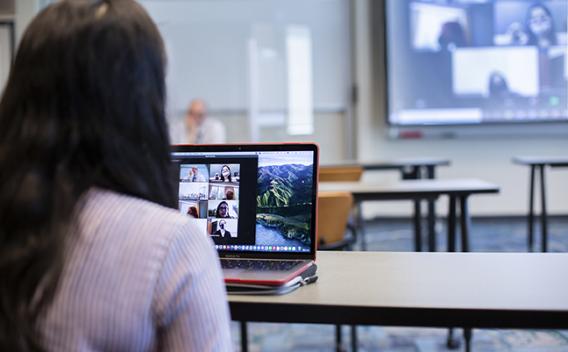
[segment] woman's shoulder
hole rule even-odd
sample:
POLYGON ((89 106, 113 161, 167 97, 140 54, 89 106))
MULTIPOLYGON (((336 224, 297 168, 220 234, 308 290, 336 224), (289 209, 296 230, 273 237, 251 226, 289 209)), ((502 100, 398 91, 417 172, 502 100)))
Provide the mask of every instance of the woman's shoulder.
POLYGON ((192 289, 207 272, 207 268, 215 268, 218 264, 211 240, 187 217, 177 211, 134 197, 100 189, 91 189, 85 195, 80 204, 73 230, 70 234, 66 256, 66 263, 58 295, 50 311, 46 329, 55 336, 60 336, 60 331, 64 331, 63 336, 74 338, 86 332, 93 340, 104 341, 118 331, 131 331, 134 335, 129 335, 135 343, 140 343, 140 332, 155 324, 154 316, 165 322, 172 320, 181 309, 174 305, 179 294, 184 288, 184 283, 191 284, 187 289, 192 289), (86 326, 82 324, 86 317, 91 317, 86 326))
POLYGON ((142 216, 149 217, 155 220, 162 221, 184 222, 188 220, 175 209, 169 208, 156 203, 129 195, 123 194, 108 190, 98 188, 94 188, 86 192, 84 206, 87 211, 96 209, 101 210, 105 209, 107 213, 113 214, 115 216, 121 216, 126 220, 130 218, 139 218, 142 216))
POLYGON ((174 209, 168 208, 146 200, 102 189, 92 189, 86 194, 79 218, 80 231, 86 240, 112 242, 116 245, 137 243, 141 246, 150 247, 160 246, 165 249, 176 235, 183 233, 190 233, 195 234, 199 232, 187 216, 174 209))

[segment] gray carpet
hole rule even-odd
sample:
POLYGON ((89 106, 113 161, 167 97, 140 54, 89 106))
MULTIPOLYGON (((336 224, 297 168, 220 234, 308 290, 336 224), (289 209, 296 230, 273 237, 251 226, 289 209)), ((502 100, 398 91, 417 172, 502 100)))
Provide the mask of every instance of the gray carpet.
MULTIPOLYGON (((335 347, 334 342, 335 336, 334 327, 328 325, 249 323, 249 351, 333 351, 335 347)), ((445 345, 447 330, 438 329, 361 326, 358 330, 358 351, 415 352, 448 351, 445 345)), ((475 329, 473 337, 472 350, 481 352, 492 351, 547 352, 568 351, 568 331, 524 330, 487 330, 475 329)), ((527 233, 526 220, 522 218, 472 219, 472 232, 470 238, 471 251, 482 252, 527 252, 527 233)), ((378 219, 366 223, 368 249, 376 251, 411 251, 413 244, 412 223, 408 220, 378 219)), ((556 217, 549 220, 549 252, 568 252, 568 217, 556 217)), ((443 221, 439 221, 437 229, 437 242, 439 250, 444 250, 446 243, 446 230, 443 221)), ((236 351, 240 348, 238 323, 233 323, 232 330, 236 351)), ((344 327, 345 350, 349 345, 349 331, 344 327)), ((536 249, 540 248, 540 237, 536 236, 536 249)), ((462 332, 456 330, 457 336, 462 332)))

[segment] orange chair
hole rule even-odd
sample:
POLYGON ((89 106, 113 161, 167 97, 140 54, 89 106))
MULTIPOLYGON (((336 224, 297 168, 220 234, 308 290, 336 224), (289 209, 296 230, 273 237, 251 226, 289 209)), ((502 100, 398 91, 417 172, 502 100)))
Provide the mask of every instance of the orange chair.
MULTIPOLYGON (((355 182, 360 181, 364 170, 361 165, 351 164, 353 165, 325 166, 321 166, 319 172, 319 182, 355 182)), ((356 215, 350 216, 348 223, 350 228, 355 228, 354 222, 359 222, 361 211, 362 213, 361 205, 359 202, 354 210, 354 214, 356 215)))
POLYGON ((318 249, 323 250, 335 250, 352 249, 352 246, 357 240, 355 228, 349 224, 349 219, 353 204, 353 195, 349 192, 318 192, 318 218, 317 222, 318 236, 318 249), (351 236, 345 237, 347 230, 351 233, 351 236))
POLYGON ((362 166, 356 165, 347 165, 343 166, 321 166, 319 170, 319 182, 339 182, 360 181, 363 171, 362 166))

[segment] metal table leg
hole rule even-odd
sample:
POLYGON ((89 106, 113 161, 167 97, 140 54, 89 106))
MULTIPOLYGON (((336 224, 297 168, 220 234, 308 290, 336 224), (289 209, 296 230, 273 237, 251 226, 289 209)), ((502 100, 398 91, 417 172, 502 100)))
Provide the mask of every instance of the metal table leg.
POLYGON ((449 200, 449 212, 447 222, 448 228, 447 236, 448 234, 447 252, 455 252, 456 248, 456 198, 454 195, 450 195, 449 200))
POLYGON ((469 252, 469 239, 470 223, 470 219, 468 209, 468 196, 463 194, 460 198, 460 214, 461 236, 461 242, 462 252, 469 252))
MULTIPOLYGON (((468 208, 468 195, 464 195, 460 197, 460 210, 461 230, 461 234, 462 252, 469 252, 469 236, 471 225, 469 213, 468 208)), ((463 331, 465 350, 467 352, 471 352, 472 328, 464 328, 463 331)))
MULTIPOLYGON (((428 206, 427 214, 427 220, 428 228, 427 226, 428 236, 428 251, 433 252, 437 251, 435 227, 436 219, 435 200, 430 198, 427 202, 428 206)), ((429 179, 435 179, 435 167, 431 165, 432 166, 427 166, 426 171, 427 175, 425 176, 429 179)))
MULTIPOLYGON (((456 248, 456 210, 457 204, 455 195, 449 195, 449 205, 447 223, 448 228, 447 231, 447 252, 455 252, 456 248)), ((450 327, 448 333, 447 341, 446 344, 449 349, 455 349, 459 348, 459 340, 455 339, 453 335, 454 328, 450 327)))
POLYGON ((422 250, 422 233, 421 224, 422 226, 421 219, 421 201, 419 200, 415 200, 414 203, 414 251, 419 252, 423 251, 422 250))
POLYGON ((547 223, 547 219, 546 196, 546 190, 545 169, 545 165, 541 165, 540 168, 541 193, 542 212, 541 213, 541 226, 542 252, 548 252, 548 242, 547 223))
POLYGON ((454 337, 454 328, 449 328, 448 333, 446 344, 446 347, 449 349, 454 350, 459 348, 460 346, 460 340, 454 337))
MULTIPOLYGON (((470 223, 470 218, 468 208, 468 195, 462 195, 460 198, 460 214, 461 236, 461 246, 462 252, 469 252, 469 235, 471 226, 470 223)), ((465 348, 465 352, 470 352, 471 350, 472 328, 463 328, 463 332, 465 348)))
POLYGON ((470 352, 471 350, 471 344, 473 333, 472 328, 464 328, 463 331, 465 346, 465 352, 470 352))
MULTIPOLYGON (((420 200, 414 200, 414 214, 413 218, 414 226, 414 251, 422 251, 422 244, 421 221, 421 209, 420 200)), ((406 167, 401 169, 401 178, 404 180, 416 180, 421 178, 421 169, 419 165, 412 165, 414 166, 406 167)))
POLYGON ((356 325, 352 325, 354 326, 351 326, 351 351, 353 352, 357 352, 358 348, 357 330, 357 326, 356 325))
POLYGON ((335 339, 336 351, 341 351, 342 349, 342 326, 338 324, 335 327, 336 336, 335 339))
POLYGON ((534 248, 534 195, 535 189, 534 191, 535 181, 535 171, 536 166, 531 164, 530 171, 529 197, 529 202, 528 225, 528 249, 531 253, 534 248))
POLYGON ((244 352, 248 352, 248 339, 247 322, 243 321, 240 322, 241 342, 241 351, 244 352))
POLYGON ((358 233, 360 235, 361 243, 361 248, 364 252, 365 251, 367 250, 366 235, 364 222, 362 210, 362 206, 361 202, 357 202, 356 209, 357 214, 356 219, 357 223, 358 233))

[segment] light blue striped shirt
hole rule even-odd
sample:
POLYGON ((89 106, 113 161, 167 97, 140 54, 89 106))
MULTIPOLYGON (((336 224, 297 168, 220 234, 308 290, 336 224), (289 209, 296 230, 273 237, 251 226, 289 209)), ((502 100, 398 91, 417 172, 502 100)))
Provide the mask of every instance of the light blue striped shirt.
POLYGON ((41 325, 48 350, 58 351, 232 351, 227 300, 217 255, 209 238, 178 212, 143 200, 99 189, 93 189, 86 194, 66 252, 66 264, 57 294, 41 325))

